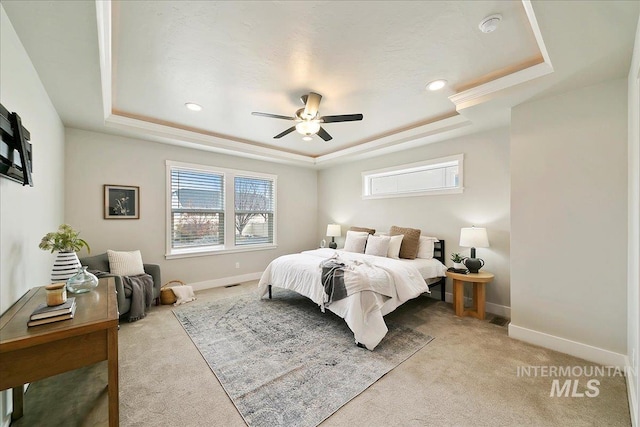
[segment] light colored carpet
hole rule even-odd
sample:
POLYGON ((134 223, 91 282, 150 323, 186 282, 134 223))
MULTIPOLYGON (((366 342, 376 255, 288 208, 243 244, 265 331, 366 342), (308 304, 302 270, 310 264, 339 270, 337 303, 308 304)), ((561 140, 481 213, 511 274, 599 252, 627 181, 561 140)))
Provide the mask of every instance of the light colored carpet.
MULTIPOLYGON (((506 328, 468 317, 459 318, 454 315, 451 304, 422 296, 402 306, 387 318, 437 338, 333 414, 322 426, 630 426, 625 380, 620 377, 600 378, 599 395, 592 398, 550 397, 552 378, 517 377, 517 367, 546 365, 561 366, 591 366, 587 361, 510 339, 506 328)), ((152 307, 148 316, 141 321, 122 325, 119 336, 120 352, 120 426, 245 426, 244 421, 214 375, 173 314, 171 306, 152 307)), ((98 414, 88 419, 64 417, 75 403, 66 399, 68 388, 42 387, 40 381, 25 396, 26 419, 22 426, 47 425, 106 425, 106 400, 104 394, 97 399, 93 408, 82 413, 98 414), (40 424, 29 415, 30 405, 40 394, 46 395, 48 400, 44 402, 47 424, 40 424)), ((101 391, 106 383, 105 365, 97 364, 101 377, 99 381, 78 371, 70 374, 67 383, 90 394, 92 387, 101 391)), ((254 282, 237 287, 212 289, 198 293, 199 303, 248 293, 256 289, 254 282)), ((585 379, 581 378, 581 388, 585 388, 585 379)))
POLYGON ((397 324, 388 323, 389 332, 374 352, 356 346, 352 334, 342 319, 330 312, 322 313, 312 301, 294 292, 276 289, 271 300, 259 299, 249 294, 204 303, 198 302, 177 308, 174 313, 219 380, 249 426, 275 427, 282 426, 315 427, 346 403, 431 341, 431 337, 397 324))

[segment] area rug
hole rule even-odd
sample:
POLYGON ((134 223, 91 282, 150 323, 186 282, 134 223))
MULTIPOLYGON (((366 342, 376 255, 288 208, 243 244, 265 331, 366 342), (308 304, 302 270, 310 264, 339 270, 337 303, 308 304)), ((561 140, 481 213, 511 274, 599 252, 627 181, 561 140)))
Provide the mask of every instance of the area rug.
POLYGON ((433 338, 418 331, 388 322, 389 332, 373 352, 355 345, 353 335, 342 319, 330 312, 322 313, 316 305, 306 298, 290 291, 278 290, 272 300, 260 299, 253 294, 185 306, 174 310, 175 315, 216 376, 246 422, 250 426, 316 426, 387 373, 430 342, 433 338))

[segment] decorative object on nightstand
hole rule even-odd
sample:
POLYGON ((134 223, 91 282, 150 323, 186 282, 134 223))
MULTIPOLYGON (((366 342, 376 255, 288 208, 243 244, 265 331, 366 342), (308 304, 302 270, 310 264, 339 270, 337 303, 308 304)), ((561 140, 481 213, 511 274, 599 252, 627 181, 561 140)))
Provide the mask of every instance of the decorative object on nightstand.
POLYGON ((335 237, 337 237, 341 236, 341 226, 338 224, 328 224, 326 234, 327 236, 332 238, 332 240, 329 244, 329 248, 333 249, 337 249, 337 245, 335 241, 335 237))
POLYGON ((489 247, 489 243, 487 233, 485 228, 475 227, 467 227, 461 229, 459 246, 464 247, 471 247, 470 257, 465 259, 464 260, 464 265, 468 268, 470 273, 478 273, 480 269, 484 266, 484 260, 476 258, 476 247, 489 247))
POLYGON ((51 282, 61 282, 65 281, 76 274, 78 269, 81 265, 78 259, 76 252, 85 247, 90 254, 90 248, 87 242, 79 237, 79 232, 77 232, 70 226, 66 224, 61 224, 56 232, 47 233, 42 239, 39 245, 39 249, 50 250, 52 254, 57 251, 58 253, 54 262, 51 277, 51 282))
POLYGON ((451 255, 451 259, 454 263, 453 268, 456 270, 466 270, 466 268, 463 262, 464 261, 464 257, 459 253, 452 253, 451 255))

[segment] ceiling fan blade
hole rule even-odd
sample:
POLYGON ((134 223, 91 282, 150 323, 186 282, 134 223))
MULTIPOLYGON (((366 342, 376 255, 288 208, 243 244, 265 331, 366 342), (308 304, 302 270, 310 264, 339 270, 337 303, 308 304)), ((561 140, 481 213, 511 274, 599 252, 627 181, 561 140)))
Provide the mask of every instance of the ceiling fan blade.
POLYGON ((326 130, 321 127, 317 133, 318 136, 321 137, 324 141, 328 141, 332 139, 332 137, 326 130))
POLYGON ((336 115, 324 116, 319 119, 321 121, 325 123, 341 122, 354 121, 358 121, 363 119, 363 115, 361 114, 350 114, 346 115, 336 115))
POLYGON ((317 115, 319 106, 322 96, 319 94, 310 91, 306 99, 304 111, 304 116, 309 118, 313 118, 317 115))
POLYGON ((286 116, 259 112, 252 112, 251 114, 255 116, 259 116, 273 118, 288 120, 295 120, 295 118, 290 116, 286 116))
POLYGON ((283 137, 294 131, 297 128, 294 126, 290 128, 275 136, 274 135, 274 139, 278 139, 283 137))

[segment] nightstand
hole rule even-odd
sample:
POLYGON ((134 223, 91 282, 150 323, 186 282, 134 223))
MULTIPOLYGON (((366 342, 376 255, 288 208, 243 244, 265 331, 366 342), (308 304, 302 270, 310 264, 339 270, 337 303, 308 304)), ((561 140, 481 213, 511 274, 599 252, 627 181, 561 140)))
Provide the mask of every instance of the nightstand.
POLYGON ((485 315, 485 285, 493 280, 494 276, 492 273, 486 272, 473 273, 463 274, 447 271, 445 275, 453 280, 453 303, 456 316, 472 316, 484 321, 485 315), (464 310, 464 296, 463 285, 465 281, 473 284, 473 309, 464 310))

